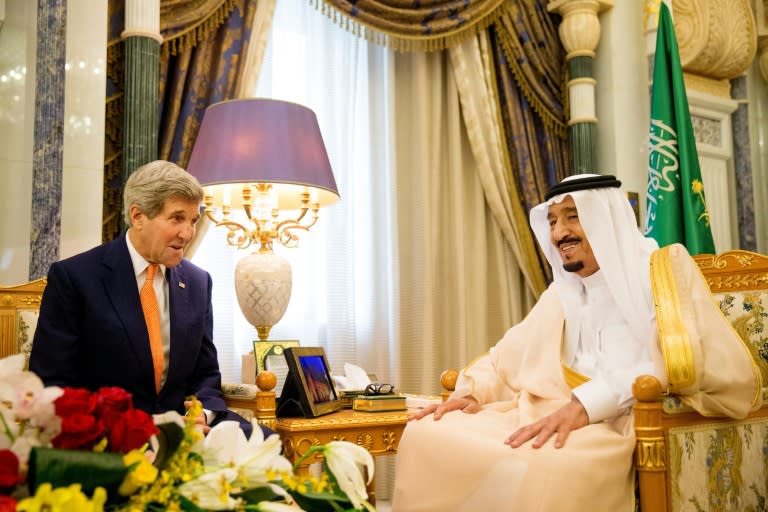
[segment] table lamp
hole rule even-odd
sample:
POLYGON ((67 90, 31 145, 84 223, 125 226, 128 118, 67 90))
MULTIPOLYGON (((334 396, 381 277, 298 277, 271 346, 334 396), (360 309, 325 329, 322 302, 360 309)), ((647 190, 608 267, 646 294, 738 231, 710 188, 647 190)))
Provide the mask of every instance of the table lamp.
POLYGON ((335 203, 340 198, 315 114, 312 110, 294 103, 268 99, 239 99, 212 104, 206 109, 187 169, 199 180, 204 189, 205 215, 218 226, 228 229, 226 238, 229 245, 244 249, 254 245, 256 250, 238 262, 235 272, 235 287, 239 305, 245 317, 256 328, 260 341, 268 340, 270 330, 282 317, 287 307, 291 292, 291 270, 289 261, 272 251, 274 240, 288 247, 297 247, 298 231, 308 231, 317 222, 319 207, 335 203), (239 210, 245 213, 241 220, 234 218, 232 213, 239 210))

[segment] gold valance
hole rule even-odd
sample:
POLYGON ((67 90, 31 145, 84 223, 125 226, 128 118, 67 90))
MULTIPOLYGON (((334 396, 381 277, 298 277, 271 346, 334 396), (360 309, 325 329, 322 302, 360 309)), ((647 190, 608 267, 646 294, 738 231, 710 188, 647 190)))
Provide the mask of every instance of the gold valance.
POLYGON ((346 30, 373 43, 389 47, 397 51, 427 51, 440 50, 451 46, 466 38, 484 30, 501 14, 501 7, 505 0, 476 0, 472 2, 461 0, 423 0, 419 3, 408 0, 359 0, 355 2, 348 0, 309 0, 312 4, 337 24, 346 30))
POLYGON ((225 22, 230 13, 237 3, 236 0, 162 0, 160 6, 160 28, 163 39, 162 51, 171 55, 175 55, 197 45, 199 41, 203 40, 225 22))

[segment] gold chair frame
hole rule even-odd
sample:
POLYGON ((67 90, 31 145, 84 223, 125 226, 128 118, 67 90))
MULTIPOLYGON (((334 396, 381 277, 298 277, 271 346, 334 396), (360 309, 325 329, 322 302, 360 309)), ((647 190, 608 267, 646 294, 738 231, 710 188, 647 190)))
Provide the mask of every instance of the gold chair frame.
MULTIPOLYGON (((653 376, 644 375, 637 378, 633 390, 636 401, 634 406, 636 439, 635 462, 638 477, 640 508, 641 512, 665 512, 672 509, 670 482, 668 471, 670 465, 669 428, 733 422, 732 418, 717 418, 705 417, 695 412, 666 413, 663 408, 664 395, 660 382, 653 376)), ((716 255, 701 255, 694 258, 705 277, 712 293, 737 292, 761 290, 768 290, 768 257, 750 251, 735 250, 716 255)), ((744 421, 768 417, 768 405, 764 403, 761 408, 749 414, 744 421)))
MULTIPOLYGON (((666 512, 671 510, 668 469, 670 465, 669 442, 669 429, 674 427, 704 425, 734 422, 732 418, 719 418, 705 417, 695 412, 666 413, 663 409, 664 396, 661 384, 656 377, 645 375, 637 378, 633 390, 636 401, 634 406, 636 441, 634 456, 639 492, 639 508, 641 512, 666 512)), ((712 293, 768 290, 768 257, 754 252, 735 250, 716 255, 702 255, 693 257, 705 277, 712 293)), ((458 371, 450 368, 441 374, 441 384, 444 389, 443 400, 447 399, 455 388, 458 371)), ((745 421, 768 417, 768 404, 764 387, 764 403, 761 408, 749 414, 745 421)))
POLYGON ((28 341, 31 346, 31 337, 33 333, 26 332, 25 326, 21 317, 21 312, 29 310, 39 310, 44 289, 47 283, 46 277, 30 282, 12 286, 0 286, 0 358, 19 353, 22 349, 21 345, 28 341))

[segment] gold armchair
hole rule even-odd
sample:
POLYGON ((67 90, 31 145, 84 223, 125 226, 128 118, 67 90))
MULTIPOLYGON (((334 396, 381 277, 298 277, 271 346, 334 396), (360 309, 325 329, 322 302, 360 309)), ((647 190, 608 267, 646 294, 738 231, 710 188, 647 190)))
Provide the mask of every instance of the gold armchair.
MULTIPOLYGON (((763 406, 742 420, 704 417, 683 404, 678 397, 663 395, 661 383, 654 376, 639 376, 633 388, 636 402, 634 406, 636 441, 635 455, 640 512, 726 511, 755 512, 768 510, 768 257, 756 253, 736 250, 717 255, 702 255, 694 258, 705 277, 715 300, 741 337, 745 340, 761 372, 763 384, 763 406)), ((446 370, 441 376, 444 401, 454 389, 458 371, 446 370)))
MULTIPOLYGON (((686 406, 675 395, 663 396, 661 383, 653 376, 641 376, 636 380, 633 392, 637 400, 634 407, 636 439, 635 462, 638 478, 641 512, 715 511, 726 510, 752 511, 765 510, 768 499, 768 410, 766 389, 763 390, 763 406, 742 420, 704 417, 686 406)), ((694 258, 705 277, 715 300, 749 348, 761 372, 764 386, 768 383, 768 257, 747 251, 731 251, 718 255, 702 255, 694 258)))
POLYGON ((0 286, 0 358, 19 353, 25 353, 28 359, 31 350, 33 336, 37 321, 43 291, 47 283, 47 279, 43 278, 30 282, 13 286, 0 286))

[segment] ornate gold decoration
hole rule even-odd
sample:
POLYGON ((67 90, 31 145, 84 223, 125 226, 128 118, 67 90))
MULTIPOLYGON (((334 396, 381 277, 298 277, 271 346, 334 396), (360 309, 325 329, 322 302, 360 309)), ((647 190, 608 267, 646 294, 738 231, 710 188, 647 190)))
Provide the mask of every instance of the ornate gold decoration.
POLYGON ((383 438, 385 446, 385 451, 394 451, 398 443, 396 433, 393 431, 387 431, 383 433, 383 438))
MULTIPOLYGON (((343 417, 331 414, 325 417, 313 418, 292 418, 284 420, 279 420, 278 423, 290 423, 290 429, 293 431, 299 431, 308 429, 331 430, 340 427, 359 426, 363 424, 360 420, 360 416, 353 415, 343 417)), ((404 423, 408 414, 404 411, 394 415, 379 413, 374 415, 370 413, 365 416, 364 425, 374 427, 380 425, 387 425, 398 424, 402 421, 404 423)))
POLYGON ((635 451, 635 464, 638 469, 649 471, 662 471, 666 470, 665 451, 665 443, 662 437, 656 439, 642 440, 638 440, 635 451))
POLYGON ((768 287, 768 257, 754 252, 739 250, 734 250, 717 255, 700 255, 693 257, 701 271, 705 271, 705 277, 712 293, 753 289, 763 286, 768 287))
POLYGON ((320 440, 313 436, 311 437, 300 437, 295 440, 294 448, 295 452, 298 456, 303 456, 308 450, 314 446, 318 446, 321 444, 320 440))
POLYGON ((718 0, 673 0, 673 14, 676 34, 679 45, 681 62, 684 70, 695 74, 717 79, 730 79, 738 76, 747 70, 755 56, 757 48, 756 24, 748 0, 732 0, 725 2, 718 0))
POLYGON ((9 306, 13 304, 13 300, 11 296, 12 295, 4 295, 0 298, 0 302, 3 305, 9 306))
POLYGON ((356 444, 363 447, 370 452, 373 447, 373 438, 371 434, 367 432, 362 432, 357 435, 356 444))

